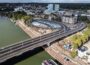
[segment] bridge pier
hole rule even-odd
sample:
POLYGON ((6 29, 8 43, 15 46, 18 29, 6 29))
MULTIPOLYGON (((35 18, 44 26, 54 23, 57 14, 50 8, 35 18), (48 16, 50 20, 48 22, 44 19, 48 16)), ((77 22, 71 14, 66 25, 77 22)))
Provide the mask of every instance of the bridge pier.
POLYGON ((48 48, 51 44, 49 43, 47 44, 48 48))

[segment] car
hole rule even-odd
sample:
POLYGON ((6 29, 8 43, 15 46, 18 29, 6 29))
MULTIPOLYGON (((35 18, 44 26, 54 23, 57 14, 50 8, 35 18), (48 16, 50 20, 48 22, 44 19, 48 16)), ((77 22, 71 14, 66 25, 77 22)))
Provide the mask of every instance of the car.
POLYGON ((83 46, 78 49, 83 52, 89 49, 85 46, 83 46))

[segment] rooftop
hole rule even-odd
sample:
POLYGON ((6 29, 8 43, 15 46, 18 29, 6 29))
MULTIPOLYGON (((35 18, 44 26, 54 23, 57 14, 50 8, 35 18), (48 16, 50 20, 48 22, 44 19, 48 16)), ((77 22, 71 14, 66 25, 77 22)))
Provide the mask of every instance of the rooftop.
POLYGON ((77 15, 77 13, 73 11, 65 11, 63 14, 63 15, 68 17, 72 17, 77 15))

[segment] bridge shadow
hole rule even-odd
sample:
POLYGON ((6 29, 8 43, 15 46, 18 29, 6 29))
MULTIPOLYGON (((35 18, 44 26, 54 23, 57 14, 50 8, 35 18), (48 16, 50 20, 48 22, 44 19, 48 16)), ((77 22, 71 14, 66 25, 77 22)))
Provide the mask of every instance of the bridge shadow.
POLYGON ((38 53, 44 51, 44 49, 40 47, 38 48, 33 49, 35 50, 31 50, 19 56, 15 57, 12 58, 0 64, 1 65, 14 65, 19 62, 24 60, 32 56, 33 56, 38 53))

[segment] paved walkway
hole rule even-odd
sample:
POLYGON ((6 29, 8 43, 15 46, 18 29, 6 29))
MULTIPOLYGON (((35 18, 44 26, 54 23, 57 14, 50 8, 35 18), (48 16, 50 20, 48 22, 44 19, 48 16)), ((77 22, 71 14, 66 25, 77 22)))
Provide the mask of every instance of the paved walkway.
POLYGON ((55 50, 60 50, 58 51, 64 53, 62 54, 67 56, 68 54, 68 56, 72 61, 73 62, 77 63, 75 64, 83 65, 87 65, 87 63, 86 63, 79 58, 75 57, 77 58, 73 59, 69 56, 71 55, 66 52, 68 51, 65 51, 61 48, 60 47, 58 44, 59 43, 55 44, 53 45, 55 46, 51 45, 55 48, 58 48, 55 50))
POLYGON ((64 65, 75 65, 77 64, 70 62, 72 61, 67 61, 63 59, 67 56, 64 56, 60 51, 56 51, 55 48, 55 47, 50 46, 50 47, 44 49, 51 55, 51 56, 57 60, 64 65))
POLYGON ((20 28, 24 31, 26 32, 24 33, 27 33, 30 37, 34 38, 40 36, 40 34, 35 31, 31 28, 26 26, 23 21, 19 20, 19 22, 18 20, 16 24, 19 25, 20 28))
MULTIPOLYGON (((57 44, 63 44, 61 43, 65 44, 63 42, 59 41, 59 43, 55 44, 54 47, 58 48, 58 50, 67 55, 69 55, 67 56, 71 58, 70 55, 71 54, 67 52, 69 51, 62 49, 64 48, 62 48, 57 44)), ((77 57, 72 60, 80 64, 81 65, 89 65, 87 63, 78 57, 77 57)))

